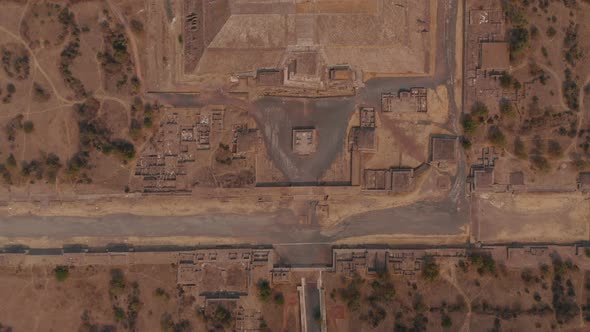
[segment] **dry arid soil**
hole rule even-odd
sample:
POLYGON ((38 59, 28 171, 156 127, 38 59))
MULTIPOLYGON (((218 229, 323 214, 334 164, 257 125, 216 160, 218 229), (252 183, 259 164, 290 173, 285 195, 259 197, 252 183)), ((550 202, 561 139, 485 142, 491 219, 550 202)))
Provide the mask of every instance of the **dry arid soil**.
POLYGON ((0 331, 177 331, 585 331, 590 327, 590 1, 585 0, 0 0, 0 331))

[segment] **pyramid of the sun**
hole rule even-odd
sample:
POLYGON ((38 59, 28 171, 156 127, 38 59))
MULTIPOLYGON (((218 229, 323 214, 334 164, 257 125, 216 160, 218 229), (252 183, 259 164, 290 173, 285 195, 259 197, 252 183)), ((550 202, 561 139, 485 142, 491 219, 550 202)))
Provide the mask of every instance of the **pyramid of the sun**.
POLYGON ((429 71, 429 61, 433 37, 436 27, 436 0, 183 0, 183 72, 189 75, 224 74, 248 71, 264 68, 282 67, 293 52, 316 52, 321 64, 330 65, 345 64, 365 72, 396 74, 421 74, 429 71))

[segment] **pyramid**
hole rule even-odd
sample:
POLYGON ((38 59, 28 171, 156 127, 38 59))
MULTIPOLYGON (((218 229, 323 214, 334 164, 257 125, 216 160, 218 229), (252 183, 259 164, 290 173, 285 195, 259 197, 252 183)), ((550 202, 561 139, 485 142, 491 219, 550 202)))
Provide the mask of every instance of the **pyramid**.
POLYGON ((396 73, 424 73, 428 71, 428 56, 431 51, 431 20, 436 20, 436 0, 340 0, 336 1, 326 0, 308 2, 277 0, 184 0, 184 73, 188 75, 223 74, 251 71, 264 68, 276 68, 284 66, 290 52, 310 51, 319 52, 327 65, 347 64, 367 72, 396 73))

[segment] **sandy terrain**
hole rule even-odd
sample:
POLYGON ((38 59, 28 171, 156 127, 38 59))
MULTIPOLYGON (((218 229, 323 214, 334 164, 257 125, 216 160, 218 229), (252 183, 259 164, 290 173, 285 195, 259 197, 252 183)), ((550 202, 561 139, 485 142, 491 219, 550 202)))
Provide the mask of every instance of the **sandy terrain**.
POLYGON ((495 243, 499 242, 503 243, 516 241, 531 242, 570 242, 587 240, 590 235, 588 231, 590 216, 590 202, 585 196, 578 193, 548 194, 534 194, 484 194, 476 196, 472 206, 472 214, 476 219, 473 231, 476 238, 482 241, 495 243))

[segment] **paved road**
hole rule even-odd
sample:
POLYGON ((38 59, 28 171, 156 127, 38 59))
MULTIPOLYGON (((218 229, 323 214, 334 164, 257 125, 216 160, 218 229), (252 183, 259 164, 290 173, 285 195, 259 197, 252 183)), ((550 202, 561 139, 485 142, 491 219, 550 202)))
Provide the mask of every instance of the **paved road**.
MULTIPOLYGON (((434 235, 457 235, 463 233, 463 228, 468 222, 465 194, 465 167, 460 165, 450 197, 438 202, 421 202, 410 206, 374 211, 353 216, 333 228, 321 230, 313 226, 301 226, 291 212, 286 210, 277 214, 243 215, 213 215, 186 217, 145 217, 129 215, 113 215, 100 218, 22 217, 0 218, 0 236, 7 238, 46 238, 65 241, 74 237, 90 237, 111 238, 115 241, 128 237, 160 237, 187 236, 232 237, 248 243, 327 243, 347 238, 363 236, 395 234, 434 235)), ((353 104, 367 99, 378 100, 382 91, 393 91, 414 86, 434 87, 445 83, 448 89, 451 115, 447 128, 455 132, 458 127, 459 110, 455 101, 453 76, 455 72, 455 36, 457 0, 451 0, 439 3, 436 71, 433 77, 397 78, 382 78, 370 80, 354 99, 339 100, 329 99, 314 101, 319 105, 329 108, 331 103, 340 108, 342 103, 353 104)), ((172 95, 160 94, 159 98, 183 107, 204 105, 204 101, 197 95, 172 95)), ((312 177, 329 163, 333 157, 331 153, 314 163, 309 170, 312 177)), ((259 102, 286 112, 290 109, 278 98, 270 98, 259 102)), ((342 139, 343 126, 332 126, 338 141, 342 139)), ((288 174, 292 178, 306 180, 300 173, 288 174)), ((265 116, 258 114, 260 121, 265 116)), ((295 120, 304 122, 305 118, 295 120)), ((224 100, 230 103, 239 102, 224 100)))
POLYGON ((228 237, 241 239, 245 243, 328 243, 352 237, 369 236, 379 234, 452 235, 458 235, 462 233, 461 227, 466 221, 449 200, 439 202, 420 203, 409 206, 392 209, 379 210, 354 216, 332 228, 322 230, 317 226, 300 225, 297 218, 288 209, 276 214, 236 215, 227 214, 184 217, 148 217, 132 215, 112 215, 99 218, 59 217, 46 217, 28 216, 4 218, 0 221, 0 235, 9 238, 48 238, 66 242, 71 238, 82 237, 91 237, 110 238, 120 241, 128 237, 163 237, 186 236, 228 237))

